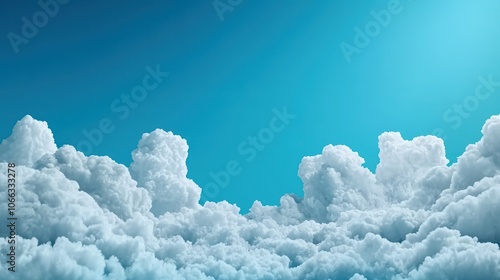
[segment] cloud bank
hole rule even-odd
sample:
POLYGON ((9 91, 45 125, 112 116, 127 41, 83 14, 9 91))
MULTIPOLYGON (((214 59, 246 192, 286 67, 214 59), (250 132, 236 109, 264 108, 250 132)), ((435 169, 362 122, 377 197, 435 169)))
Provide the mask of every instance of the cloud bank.
MULTIPOLYGON (((225 202, 199 204, 201 190, 196 183, 186 177, 188 148, 186 141, 179 136, 159 129, 143 135, 132 154, 133 162, 129 167, 119 164, 108 157, 86 156, 69 145, 57 147, 47 123, 26 116, 15 125, 11 135, 0 144, 0 171, 7 170, 7 162, 16 162, 18 235, 16 243, 17 262, 15 274, 7 270, 7 227, 0 228, 0 279, 294 279, 500 279, 500 202, 500 116, 491 117, 482 128, 483 137, 479 142, 470 145, 454 165, 448 166, 443 141, 433 136, 425 136, 406 141, 396 132, 383 133, 379 138, 380 162, 374 174, 363 166, 363 158, 346 146, 326 146, 320 155, 305 157, 300 164, 298 174, 303 181, 304 197, 291 194, 284 195, 278 206, 266 206, 256 201, 247 215, 240 215, 238 206, 225 202)), ((0 209, 7 209, 7 189, 3 186, 0 190, 0 209)), ((5 185, 8 177, 1 171, 0 182, 5 185)))

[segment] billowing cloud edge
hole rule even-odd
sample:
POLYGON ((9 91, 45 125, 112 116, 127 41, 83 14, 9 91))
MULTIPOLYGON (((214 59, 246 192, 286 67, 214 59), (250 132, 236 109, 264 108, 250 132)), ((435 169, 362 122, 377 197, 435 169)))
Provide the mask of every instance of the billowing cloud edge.
MULTIPOLYGON (((500 279, 500 221, 497 217, 500 209, 500 116, 492 116, 482 128, 482 137, 477 143, 469 145, 455 163, 449 166, 443 141, 435 136, 424 136, 405 141, 397 132, 384 133, 379 137, 380 161, 374 174, 363 166, 364 160, 347 146, 326 146, 320 155, 304 157, 297 172, 303 183, 304 196, 285 194, 277 206, 266 206, 256 201, 247 215, 240 215, 238 206, 225 202, 199 204, 201 188, 187 176, 188 144, 181 137, 159 129, 143 135, 132 154, 133 162, 129 167, 119 164, 108 157, 86 156, 68 144, 58 148, 47 124, 27 116, 15 124, 11 135, 0 143, 0 182, 7 183, 7 162, 16 162, 17 184, 16 273, 8 272, 9 232, 6 226, 0 229, 0 279, 500 279)), ((7 209, 7 188, 0 188, 0 209, 7 209)))

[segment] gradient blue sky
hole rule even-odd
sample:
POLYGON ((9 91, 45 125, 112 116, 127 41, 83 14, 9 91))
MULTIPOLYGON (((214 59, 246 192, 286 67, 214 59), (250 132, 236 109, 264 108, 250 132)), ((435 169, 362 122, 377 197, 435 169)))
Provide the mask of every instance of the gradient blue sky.
POLYGON ((27 43, 19 46, 19 53, 15 53, 7 36, 10 31, 21 35, 22 17, 32 18, 41 8, 35 1, 3 1, 0 5, 0 63, 0 121, 0 138, 6 138, 15 122, 27 114, 49 123, 58 145, 69 144, 76 146, 84 137, 81 131, 97 128, 101 119, 110 118, 116 127, 113 132, 105 135, 101 144, 92 148, 92 154, 107 155, 127 166, 131 161, 131 153, 143 133, 159 128, 181 135, 189 144, 188 175, 203 188, 210 181, 209 172, 223 170, 229 160, 241 162, 242 170, 214 200, 227 200, 240 206, 245 213, 255 199, 267 204, 277 204, 284 192, 302 194, 302 184, 297 175, 298 165, 303 156, 319 154, 326 144, 346 144, 365 158, 367 167, 373 171, 378 161, 377 136, 385 131, 400 131, 405 138, 430 134, 438 127, 445 133, 448 158, 453 162, 467 144, 479 140, 481 126, 489 116, 500 113, 500 88, 465 118, 459 127, 453 128, 454 122, 443 120, 443 114, 473 95, 480 75, 500 82, 500 2, 493 0, 469 1, 401 1, 402 13, 392 16, 391 23, 348 63, 339 46, 343 42, 353 44, 356 27, 362 28, 373 19, 369 11, 386 9, 389 1, 292 1, 263 2, 244 1, 220 20, 211 1, 71 1, 67 4, 27 43), (122 121, 110 108, 112 102, 141 83, 148 65, 154 68, 157 64, 170 75, 122 121), (297 117, 248 163, 237 151, 238 144, 267 126, 273 114, 272 109, 284 107, 297 117))

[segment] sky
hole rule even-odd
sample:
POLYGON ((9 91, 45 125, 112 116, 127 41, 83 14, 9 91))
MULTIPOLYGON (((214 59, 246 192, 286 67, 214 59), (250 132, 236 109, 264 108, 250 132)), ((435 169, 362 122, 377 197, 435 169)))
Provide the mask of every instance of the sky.
POLYGON ((376 1, 254 2, 242 0, 190 1, 105 1, 43 0, 3 2, 0 7, 0 63, 0 186, 0 240, 0 279, 102 280, 171 279, 175 280, 256 279, 344 280, 500 279, 500 110, 500 33, 500 1, 376 1))
POLYGON ((500 66, 499 2, 491 0, 470 2, 442 1, 369 1, 260 2, 250 1, 84 1, 71 0, 64 4, 44 7, 52 12, 45 23, 35 15, 45 8, 33 1, 2 2, 0 9, 0 35, 0 90, 3 99, 0 103, 0 139, 7 138, 16 122, 28 114, 49 124, 58 147, 68 143, 88 155, 106 155, 127 166, 133 162, 131 153, 144 133, 158 128, 183 136, 189 146, 188 176, 203 189, 202 200, 223 201, 238 205, 245 214, 257 199, 264 205, 277 205, 285 192, 303 195, 303 182, 297 174, 302 157, 320 154, 326 145, 347 145, 367 162, 363 165, 374 172, 379 160, 378 136, 386 131, 400 131, 404 139, 433 134, 445 138, 447 159, 453 164, 466 146, 479 140, 482 125, 490 116, 500 113, 500 66), (125 99, 142 87, 151 88, 137 100, 125 99), (35 31, 26 26, 24 19, 43 23, 35 31))

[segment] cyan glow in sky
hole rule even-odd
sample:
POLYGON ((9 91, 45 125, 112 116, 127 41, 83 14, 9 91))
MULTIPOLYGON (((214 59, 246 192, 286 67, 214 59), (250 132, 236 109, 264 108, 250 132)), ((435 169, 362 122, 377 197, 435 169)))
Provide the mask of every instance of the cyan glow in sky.
POLYGON ((0 93, 0 208, 9 224, 0 228, 0 280, 131 279, 290 279, 311 280, 334 279, 358 280, 377 279, 500 279, 500 106, 500 2, 492 0, 464 1, 385 0, 381 1, 285 1, 273 2, 237 0, 185 1, 116 1, 41 0, 37 1, 4 1, 0 7, 0 93))
POLYGON ((317 155, 327 144, 346 144, 366 160, 366 166, 373 170, 378 162, 377 136, 386 131, 401 131, 405 139, 433 133, 446 138, 447 156, 452 163, 468 144, 479 140, 481 126, 491 115, 499 113, 500 91, 500 33, 500 2, 491 0, 471 2, 441 1, 366 1, 274 2, 230 1, 215 5, 210 1, 101 1, 82 2, 73 0, 59 6, 47 20, 36 32, 25 27, 30 39, 23 36, 24 16, 33 24, 33 16, 43 8, 34 2, 2 3, 0 33, 5 35, 0 45, 0 89, 2 93, 0 112, 2 139, 10 135, 11 125, 27 114, 49 123, 59 146, 70 144, 85 151, 83 140, 91 144, 87 154, 107 155, 128 166, 132 159, 130 154, 143 133, 159 128, 184 136, 189 146, 188 175, 204 189, 211 184, 219 185, 219 192, 209 200, 234 202, 246 212, 255 199, 265 204, 277 204, 283 193, 302 193, 302 181, 295 174, 303 155, 317 155), (13 47, 11 33, 24 37, 23 42, 13 47), (293 118, 282 120, 276 116, 285 109, 293 118), (227 186, 223 188, 225 176, 220 171, 230 174, 227 186), (346 57, 345 45, 353 52, 346 57), (95 132, 97 128, 102 132, 102 139, 95 132))

